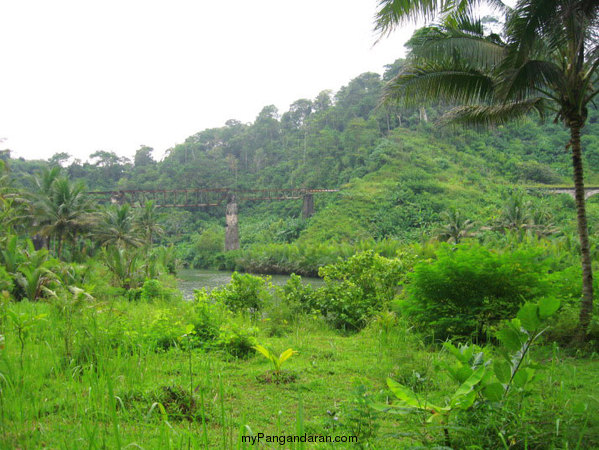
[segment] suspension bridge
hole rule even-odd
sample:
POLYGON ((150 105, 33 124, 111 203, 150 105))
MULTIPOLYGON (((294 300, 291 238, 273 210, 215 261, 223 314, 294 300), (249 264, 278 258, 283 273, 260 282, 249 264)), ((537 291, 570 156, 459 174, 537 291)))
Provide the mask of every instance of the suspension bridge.
POLYGON ((109 202, 113 204, 129 204, 133 207, 141 207, 151 200, 157 208, 204 208, 225 206, 226 229, 225 240, 225 251, 239 249, 238 216, 238 204, 250 202, 267 201, 303 200, 302 213, 302 218, 310 218, 314 213, 314 194, 339 192, 337 189, 307 189, 303 188, 289 189, 263 189, 193 188, 191 189, 171 189, 92 191, 87 194, 98 197, 99 201, 109 202))

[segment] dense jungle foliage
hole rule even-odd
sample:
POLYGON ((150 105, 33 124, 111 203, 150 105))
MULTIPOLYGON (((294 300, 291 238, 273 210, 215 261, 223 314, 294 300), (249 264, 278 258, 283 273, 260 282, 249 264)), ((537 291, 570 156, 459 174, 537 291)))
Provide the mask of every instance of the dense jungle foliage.
MULTIPOLYGON (((581 281, 574 201, 568 196, 548 195, 529 186, 569 184, 571 171, 564 129, 530 119, 486 131, 439 127, 435 122, 444 106, 411 109, 377 107, 384 82, 396 74, 404 62, 396 60, 383 75, 364 73, 334 94, 323 90, 314 100, 298 99, 283 115, 267 105, 251 125, 229 120, 224 127, 196 133, 156 162, 149 147, 139 148, 133 162, 101 150, 82 163, 59 153, 47 161, 24 161, 3 153, 0 198, 0 448, 248 448, 244 437, 296 435, 358 437, 352 448, 591 448, 599 446, 597 387, 599 325, 595 314, 585 342, 572 341, 577 332, 581 281), (316 215, 302 220, 300 200, 240 204, 241 250, 224 252, 224 210, 162 210, 150 202, 143 205, 99 205, 85 190, 156 189, 200 187, 263 188, 339 188, 339 193, 316 195, 316 215), (236 269, 229 284, 210 290, 198 289, 191 301, 183 300, 175 282, 180 266, 236 269), (273 286, 267 278, 241 272, 293 274, 284 286, 273 286), (300 274, 322 277, 322 286, 306 285, 300 274)), ((583 138, 589 185, 599 170, 599 112, 592 110, 583 138)), ((589 200, 593 261, 597 262, 597 199, 589 200)), ((329 448, 335 444, 298 444, 289 448, 329 448)))
MULTIPOLYGON (((168 150, 163 160, 155 161, 152 148, 141 146, 132 161, 107 151, 97 151, 84 163, 59 152, 47 161, 26 161, 3 156, 17 185, 33 190, 32 176, 45 168, 61 167, 62 174, 75 183, 83 182, 89 190, 207 188, 337 188, 338 194, 316 194, 316 215, 308 221, 301 218, 301 201, 247 203, 240 205, 241 255, 224 255, 224 208, 176 209, 158 214, 164 233, 153 238, 163 245, 175 244, 177 256, 192 267, 222 267, 268 272, 316 274, 319 265, 334 261, 338 252, 336 244, 360 245, 360 241, 398 240, 409 243, 441 235, 438 230, 452 221, 472 221, 471 232, 482 239, 501 230, 498 221, 509 221, 509 214, 522 214, 506 227, 551 234, 558 239, 569 239, 575 229, 575 203, 566 196, 546 196, 539 192, 528 192, 522 187, 539 184, 571 185, 571 160, 565 147, 567 132, 559 125, 527 119, 485 131, 440 126, 434 121, 445 111, 443 106, 407 109, 378 105, 384 83, 396 75, 405 62, 397 60, 382 75, 367 72, 355 78, 337 92, 323 91, 313 99, 298 99, 281 115, 273 105, 264 107, 253 123, 244 124, 231 119, 224 127, 201 131, 168 150), (445 216, 452 211, 459 211, 459 217, 445 216), (323 248, 330 242, 335 248, 323 248)), ((594 185, 599 169, 599 111, 592 109, 583 134, 587 184, 594 185)), ((592 241, 596 239, 597 198, 590 198, 589 212, 592 241)))

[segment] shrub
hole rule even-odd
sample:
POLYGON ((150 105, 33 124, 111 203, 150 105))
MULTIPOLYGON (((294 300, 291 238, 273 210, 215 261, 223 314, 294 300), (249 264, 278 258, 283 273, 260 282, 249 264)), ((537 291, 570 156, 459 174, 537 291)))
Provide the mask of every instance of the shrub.
POLYGON ((141 292, 141 299, 146 300, 146 301, 155 299, 162 298, 163 292, 163 288, 159 281, 154 279, 150 279, 145 281, 142 287, 141 292))
MULTIPOLYGON (((428 392, 423 395, 419 395, 405 385, 388 377, 387 384, 398 400, 395 404, 373 405, 376 409, 387 412, 395 412, 403 415, 417 411, 429 417, 425 421, 443 429, 445 448, 471 448, 463 443, 452 442, 450 434, 468 428, 454 424, 464 424, 463 419, 484 417, 483 423, 501 416, 501 430, 496 426, 487 427, 496 443, 485 442, 484 448, 499 448, 499 439, 507 449, 507 436, 511 438, 523 430, 528 435, 528 427, 522 427, 522 419, 531 411, 524 403, 525 399, 533 396, 533 382, 541 365, 531 359, 529 350, 546 330, 547 322, 560 309, 560 300, 550 297, 544 297, 537 303, 526 302, 517 313, 517 317, 505 322, 503 327, 495 334, 501 346, 496 356, 491 356, 487 350, 475 345, 465 345, 457 347, 447 341, 442 346, 457 359, 452 363, 442 363, 451 379, 459 385, 449 402, 434 404, 428 392), (513 399, 515 403, 509 403, 513 399)), ((486 436, 477 436, 477 445, 486 436)), ((547 433, 542 442, 547 445, 547 433)), ((528 436, 519 442, 529 442, 528 436)))
POLYGON ((146 279, 141 288, 135 289, 130 289, 128 292, 128 296, 130 300, 136 299, 134 300, 153 301, 158 300, 167 301, 171 301, 177 298, 181 295, 179 290, 167 287, 160 280, 154 279, 146 279))
POLYGON ((221 227, 213 226, 202 231, 201 234, 196 234, 192 239, 192 246, 190 256, 193 266, 197 268, 202 268, 213 267, 215 264, 215 256, 224 250, 224 231, 221 227))
POLYGON ((229 322, 220 327, 219 332, 219 336, 216 342, 217 347, 223 350, 231 356, 239 358, 244 358, 254 351, 253 347, 257 345, 256 337, 258 330, 254 327, 249 327, 245 328, 233 322, 229 322))
POLYGON ((142 283, 143 279, 142 265, 140 259, 140 254, 133 251, 128 251, 114 247, 102 248, 102 259, 105 265, 112 274, 112 279, 113 285, 127 289, 139 287, 142 283))
POLYGON ((165 350, 177 345, 180 337, 186 332, 185 323, 175 316, 174 311, 164 310, 161 309, 154 312, 152 320, 144 331, 144 337, 147 343, 152 348, 156 350, 165 350))
POLYGON ((317 308, 317 294, 311 285, 307 285, 303 284, 300 276, 292 273, 285 285, 276 289, 278 295, 282 301, 289 309, 290 314, 294 317, 302 314, 311 313, 317 308))
POLYGON ((4 291, 11 292, 14 286, 13 279, 3 266, 0 265, 0 292, 4 291))
POLYGON ((539 163, 535 161, 525 161, 518 164, 516 169, 517 175, 520 180, 545 184, 557 184, 562 182, 562 178, 557 174, 547 165, 539 163))
POLYGON ((215 289, 211 293, 211 297, 227 306, 232 311, 248 311, 253 312, 261 310, 265 301, 270 295, 267 289, 268 278, 259 277, 248 274, 241 274, 234 272, 230 283, 224 287, 215 289))
POLYGON ((211 301, 210 297, 205 288, 201 290, 196 290, 194 297, 194 311, 195 315, 193 321, 195 334, 201 341, 206 342, 216 340, 219 336, 221 326, 227 319, 230 314, 222 304, 211 301))
POLYGON ((575 339, 579 334, 579 329, 580 325, 579 320, 579 305, 566 304, 560 311, 559 314, 554 317, 550 328, 544 333, 543 338, 546 342, 555 342, 564 347, 584 345, 579 350, 599 351, 599 319, 596 314, 592 320, 587 333, 587 341, 582 343, 575 339))
POLYGON ((406 290, 406 300, 400 304, 400 308, 421 327, 434 334, 435 338, 443 339, 461 336, 476 336, 482 343, 489 328, 501 320, 515 315, 524 299, 533 299, 549 294, 550 286, 547 280, 546 265, 537 250, 518 250, 512 253, 496 253, 477 245, 468 246, 462 245, 453 248, 443 244, 437 254, 437 260, 432 262, 423 262, 415 266, 410 278, 411 282, 406 290))
POLYGON ((399 259, 389 259, 378 255, 371 250, 356 254, 345 261, 340 260, 335 264, 323 267, 319 270, 319 274, 324 277, 325 285, 319 290, 316 305, 328 321, 336 328, 356 331, 362 329, 374 314, 388 306, 396 293, 405 273, 405 264, 399 259))

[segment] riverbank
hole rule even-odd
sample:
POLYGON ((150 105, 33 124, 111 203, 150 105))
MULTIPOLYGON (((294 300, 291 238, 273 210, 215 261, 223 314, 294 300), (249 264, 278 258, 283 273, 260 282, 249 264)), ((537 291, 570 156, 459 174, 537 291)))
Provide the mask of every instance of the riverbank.
MULTIPOLYGON (((194 294, 194 290, 205 288, 209 291, 215 288, 226 285, 231 281, 232 271, 211 270, 203 269, 183 269, 178 271, 177 276, 177 287, 182 293, 185 299, 192 299, 194 294)), ((264 278, 268 278, 273 286, 283 286, 291 278, 287 275, 257 275, 264 278)), ((302 282, 307 285, 308 284, 315 288, 320 287, 323 283, 322 278, 306 277, 302 277, 302 282)))

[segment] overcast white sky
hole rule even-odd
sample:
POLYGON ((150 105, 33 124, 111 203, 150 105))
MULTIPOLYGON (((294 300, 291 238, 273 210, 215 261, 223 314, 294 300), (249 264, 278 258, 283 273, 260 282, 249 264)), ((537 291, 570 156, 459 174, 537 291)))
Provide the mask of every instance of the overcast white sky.
POLYGON ((112 151, 130 157, 141 144, 156 148, 156 156, 193 134, 206 128, 222 126, 229 119, 252 122, 264 105, 275 104, 282 113, 298 98, 313 98, 323 89, 337 90, 352 78, 366 71, 382 72, 385 65, 404 55, 403 43, 412 35, 413 27, 400 30, 374 46, 373 21, 377 0, 240 0, 218 1, 192 0, 104 0, 100 1, 62 0, 0 0, 0 137, 5 139, 0 148, 11 148, 14 157, 45 158, 62 151, 83 159, 96 150, 112 151))

